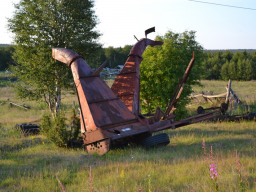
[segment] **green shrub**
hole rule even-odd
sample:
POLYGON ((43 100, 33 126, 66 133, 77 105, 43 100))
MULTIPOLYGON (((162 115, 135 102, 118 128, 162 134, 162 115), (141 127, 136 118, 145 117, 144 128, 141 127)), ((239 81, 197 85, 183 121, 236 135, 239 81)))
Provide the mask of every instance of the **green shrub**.
POLYGON ((141 63, 141 88, 141 99, 142 113, 155 112, 156 108, 159 107, 163 110, 168 106, 177 87, 181 78, 182 78, 193 55, 193 51, 195 54, 195 64, 190 74, 180 98, 177 104, 177 108, 174 112, 175 116, 175 121, 185 117, 187 113, 185 107, 189 102, 189 96, 192 92, 192 85, 198 84, 198 81, 202 72, 202 67, 200 64, 203 54, 203 48, 195 39, 195 31, 186 31, 180 34, 169 31, 163 36, 156 37, 156 39, 164 42, 163 46, 148 47, 143 54, 143 60, 141 63))
POLYGON ((71 129, 70 136, 70 140, 75 141, 77 140, 80 132, 80 119, 77 115, 75 108, 72 109, 71 124, 71 129))
POLYGON ((55 118, 51 118, 53 117, 49 114, 46 114, 43 116, 41 125, 43 134, 45 134, 49 140, 56 144, 56 145, 60 147, 64 147, 67 146, 68 136, 67 128, 67 124, 65 123, 66 119, 65 115, 63 113, 59 112, 60 113, 57 113, 55 118))
POLYGON ((42 133, 47 136, 47 138, 58 146, 61 147, 65 147, 72 146, 72 143, 77 141, 78 139, 79 134, 80 130, 80 120, 78 116, 76 115, 76 111, 74 108, 72 111, 71 122, 69 126, 67 123, 67 118, 66 118, 64 113, 62 112, 57 113, 56 117, 53 118, 51 114, 44 114, 43 116, 41 125, 40 125, 42 129, 42 133))

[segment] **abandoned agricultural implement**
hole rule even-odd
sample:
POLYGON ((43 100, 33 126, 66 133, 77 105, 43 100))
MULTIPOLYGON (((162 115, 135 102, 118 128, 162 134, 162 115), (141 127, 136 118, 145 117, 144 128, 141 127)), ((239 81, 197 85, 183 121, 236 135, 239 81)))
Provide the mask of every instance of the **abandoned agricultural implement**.
POLYGON ((172 99, 165 112, 157 108, 155 114, 147 118, 140 113, 140 64, 142 60, 142 55, 147 46, 154 46, 164 44, 160 41, 154 41, 147 38, 147 34, 154 31, 154 27, 145 31, 146 37, 138 41, 132 48, 125 64, 122 70, 115 80, 111 88, 101 79, 99 75, 105 64, 103 64, 94 72, 81 56, 71 50, 63 48, 53 48, 52 53, 53 58, 66 64, 71 68, 76 88, 81 111, 80 115, 81 121, 81 131, 85 147, 89 153, 97 153, 101 155, 116 147, 122 146, 128 143, 139 144, 146 147, 150 147, 158 145, 164 145, 170 143, 168 135, 164 133, 152 136, 152 133, 168 129, 173 129, 212 118, 218 116, 223 107, 208 113, 201 114, 179 121, 174 121, 173 111, 180 96, 192 67, 194 62, 194 54, 176 90, 172 99))

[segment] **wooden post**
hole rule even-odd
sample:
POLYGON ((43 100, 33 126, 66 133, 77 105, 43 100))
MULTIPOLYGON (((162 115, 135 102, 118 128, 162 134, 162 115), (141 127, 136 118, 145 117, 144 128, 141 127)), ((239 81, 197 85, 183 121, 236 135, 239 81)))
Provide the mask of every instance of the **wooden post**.
POLYGON ((66 192, 66 191, 58 176, 56 172, 56 177, 61 187, 62 191, 62 192, 66 192))
POLYGON ((30 109, 30 107, 25 105, 20 105, 13 102, 9 102, 10 106, 14 106, 22 108, 28 110, 26 109, 30 109))
POLYGON ((231 83, 232 82, 229 78, 229 80, 226 90, 227 88, 227 93, 225 103, 228 104, 229 104, 229 97, 230 95, 231 83))

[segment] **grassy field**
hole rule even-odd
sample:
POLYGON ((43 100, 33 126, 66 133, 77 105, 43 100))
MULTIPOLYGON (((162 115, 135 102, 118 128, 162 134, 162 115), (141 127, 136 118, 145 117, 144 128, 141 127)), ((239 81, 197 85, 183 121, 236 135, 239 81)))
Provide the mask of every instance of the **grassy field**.
MULTIPOLYGON (((253 103, 255 103, 256 99, 256 81, 232 81, 231 86, 232 90, 237 94, 240 99, 244 101, 248 104, 253 103)), ((193 88, 195 96, 196 94, 200 94, 202 91, 207 92, 212 92, 214 96, 215 95, 216 95, 226 92, 226 86, 228 83, 229 82, 222 81, 206 80, 202 80, 201 83, 203 86, 204 87, 196 86, 193 88)))
MULTIPOLYGON (((142 148, 128 147, 124 149, 113 150, 103 156, 89 155, 82 149, 74 149, 58 148, 41 135, 24 137, 13 127, 18 123, 40 122, 41 115, 48 110, 44 104, 30 101, 23 101, 16 98, 10 83, 2 83, 1 82, 0 90, 0 192, 19 191, 29 192, 62 191, 57 179, 57 175, 67 192, 80 191, 114 192, 131 191, 155 192, 186 191, 220 191, 256 191, 256 122, 252 121, 212 123, 200 123, 173 130, 166 131, 171 141, 168 146, 146 150, 142 148), (9 106, 9 101, 31 106, 30 111, 9 106), (218 174, 213 180, 210 176, 210 167, 213 163, 217 166, 216 170, 218 174)), ((249 103, 255 103, 256 87, 256 82, 232 82, 232 87, 239 97, 249 103)), ((214 90, 214 94, 225 92, 226 82, 216 81, 201 81, 206 87, 194 87, 195 93, 214 90)), ((64 109, 69 113, 74 100, 77 104, 77 98, 70 93, 63 95, 64 109)))

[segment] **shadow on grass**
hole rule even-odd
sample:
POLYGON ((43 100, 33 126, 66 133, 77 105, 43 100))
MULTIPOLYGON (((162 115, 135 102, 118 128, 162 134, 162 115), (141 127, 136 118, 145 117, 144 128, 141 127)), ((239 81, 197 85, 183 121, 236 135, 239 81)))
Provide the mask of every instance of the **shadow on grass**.
POLYGON ((175 160, 184 159, 191 159, 203 157, 203 151, 202 146, 203 138, 205 138, 205 144, 208 151, 210 151, 211 146, 213 145, 214 151, 227 153, 228 152, 238 151, 246 156, 255 157, 256 153, 256 130, 251 129, 237 130, 215 130, 193 129, 190 130, 186 129, 184 130, 177 130, 168 132, 170 139, 170 144, 167 146, 153 148, 149 149, 145 149, 138 147, 129 146, 124 149, 113 150, 109 152, 102 157, 99 157, 107 161, 121 161, 144 160, 168 160, 177 159, 175 160), (190 137, 192 136, 191 140, 184 142, 185 137, 190 137))
POLYGON ((256 129, 252 129, 234 130, 235 129, 229 130, 221 130, 213 128, 214 129, 208 130, 210 129, 189 129, 191 130, 185 129, 179 129, 172 131, 168 132, 169 136, 172 137, 176 135, 189 135, 193 134, 199 137, 205 136, 206 137, 210 137, 218 135, 238 135, 249 134, 253 134, 255 137, 256 139, 256 129))
POLYGON ((14 144, 11 143, 0 145, 0 151, 1 153, 5 153, 17 151, 21 151, 20 150, 32 147, 39 145, 43 143, 48 143, 48 140, 40 138, 35 138, 31 139, 25 139, 20 141, 22 142, 14 144))
POLYGON ((52 149, 50 144, 47 144, 47 141, 40 138, 28 139, 24 140, 20 143, 14 144, 5 144, 0 146, 1 151, 0 162, 0 168, 1 172, 0 177, 0 186, 4 187, 8 178, 18 179, 22 177, 42 177, 55 179, 55 174, 59 171, 67 170, 67 176, 75 178, 78 172, 83 169, 89 170, 90 166, 95 167, 106 166, 110 164, 135 162, 167 163, 169 164, 176 163, 183 160, 187 161, 200 159, 204 157, 202 146, 203 137, 204 139, 208 153, 210 150, 210 146, 213 146, 215 153, 221 153, 224 155, 232 153, 237 150, 241 155, 249 157, 255 157, 256 153, 255 147, 256 139, 256 129, 230 130, 210 129, 191 129, 183 129, 170 131, 168 132, 171 142, 168 146, 146 149, 139 147, 129 146, 124 149, 120 149, 112 150, 103 156, 93 155, 89 155, 85 152, 81 150, 76 151, 61 149, 59 153, 58 148, 52 149), (36 148, 34 153, 32 149, 28 153, 21 151, 34 147, 36 148), (192 137, 191 142, 184 141, 184 136, 192 137), (41 150, 49 150, 49 153, 41 153, 41 150), (46 145, 42 145, 42 141, 46 143, 46 145), (251 137, 243 137, 246 135, 251 137))

